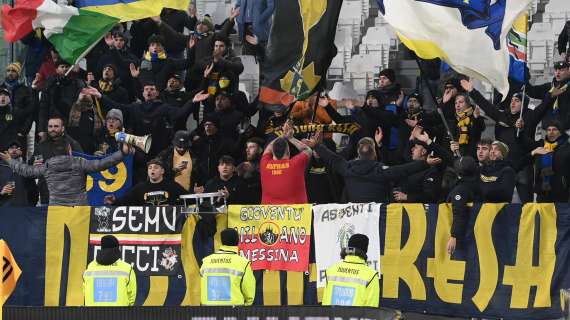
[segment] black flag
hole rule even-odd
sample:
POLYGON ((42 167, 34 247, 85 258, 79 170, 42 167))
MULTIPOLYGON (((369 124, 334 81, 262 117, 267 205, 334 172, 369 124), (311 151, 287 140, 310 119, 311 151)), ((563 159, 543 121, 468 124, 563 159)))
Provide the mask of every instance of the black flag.
POLYGON ((288 105, 295 100, 302 100, 308 97, 317 89, 320 82, 325 80, 326 72, 337 52, 334 41, 342 0, 276 0, 274 20, 268 45, 266 62, 262 69, 263 81, 260 93, 260 101, 270 105, 288 105))

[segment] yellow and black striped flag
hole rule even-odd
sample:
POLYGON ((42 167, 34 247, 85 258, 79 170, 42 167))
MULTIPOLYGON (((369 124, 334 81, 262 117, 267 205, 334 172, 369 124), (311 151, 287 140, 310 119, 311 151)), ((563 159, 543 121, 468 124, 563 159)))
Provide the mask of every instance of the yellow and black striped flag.
POLYGON ((334 41, 342 0, 276 0, 274 19, 268 44, 266 60, 262 66, 263 81, 260 93, 260 101, 269 105, 289 105, 292 101, 305 99, 318 89, 318 85, 324 80, 327 71, 337 51, 334 41))
POLYGON ((0 282, 0 319, 2 319, 2 307, 6 301, 10 296, 15 289, 18 280, 21 274, 21 270, 17 264, 7 244, 4 240, 0 240, 0 282))

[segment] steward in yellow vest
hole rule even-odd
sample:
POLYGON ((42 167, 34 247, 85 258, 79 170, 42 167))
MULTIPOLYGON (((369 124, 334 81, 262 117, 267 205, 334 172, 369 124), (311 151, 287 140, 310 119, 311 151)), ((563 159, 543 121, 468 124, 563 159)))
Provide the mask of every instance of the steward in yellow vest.
POLYGON ((83 288, 85 300, 85 306, 133 306, 135 302, 137 289, 136 275, 131 265, 125 262, 120 259, 121 254, 118 239, 111 235, 106 235, 101 240, 101 249, 98 253, 96 259, 89 264, 83 275, 83 288))
POLYGON ((366 235, 356 234, 349 239, 348 246, 342 250, 341 255, 342 261, 326 270, 326 285, 322 305, 362 306, 375 307, 379 307, 379 275, 377 271, 367 266, 367 252, 369 240, 366 235))
POLYGON ((255 295, 256 285, 256 281, 251 268, 250 261, 240 256, 237 247, 239 239, 239 235, 235 229, 228 228, 221 232, 222 245, 218 251, 203 259, 202 265, 200 269, 201 281, 201 305, 252 305, 255 295))

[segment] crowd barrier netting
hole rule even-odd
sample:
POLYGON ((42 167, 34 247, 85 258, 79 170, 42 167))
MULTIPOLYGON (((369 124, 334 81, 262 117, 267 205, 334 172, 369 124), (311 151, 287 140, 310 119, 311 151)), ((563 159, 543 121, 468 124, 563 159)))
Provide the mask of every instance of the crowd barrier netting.
MULTIPOLYGON (((474 204, 466 237, 452 256, 445 251, 453 216, 448 204, 432 205, 425 204, 347 205, 343 211, 332 205, 324 208, 328 219, 342 218, 346 221, 367 214, 363 208, 377 210, 381 273, 381 306, 405 311, 465 317, 499 317, 513 319, 550 319, 563 316, 560 289, 570 287, 569 264, 570 236, 570 209, 568 204, 541 204, 531 203, 524 206, 513 204, 474 204)), ((7 306, 78 306, 83 304, 82 273, 97 251, 101 235, 113 233, 121 240, 124 259, 136 265, 138 285, 136 306, 198 306, 200 294, 199 266, 201 259, 214 251, 220 244, 220 231, 228 226, 228 216, 224 214, 209 217, 185 213, 181 207, 44 207, 40 208, 0 208, 0 237, 6 240, 22 272, 17 288, 7 302, 7 306)), ((255 271, 257 290, 254 304, 258 306, 317 305, 322 297, 322 288, 317 288, 318 276, 315 255, 317 250, 339 252, 334 238, 329 244, 315 247, 315 230, 305 230, 305 245, 310 246, 307 271, 255 271)), ((272 211, 265 208, 238 206, 228 211, 235 215, 249 211, 281 213, 295 211, 299 206, 275 206, 272 211)), ((299 244, 302 234, 292 234, 283 239, 299 244)), ((256 214, 263 223, 272 223, 270 214, 256 214)), ((305 210, 296 213, 312 215, 310 206, 305 210)), ((272 240, 273 234, 263 234, 272 240)), ((275 232, 279 238, 279 228, 275 232)))

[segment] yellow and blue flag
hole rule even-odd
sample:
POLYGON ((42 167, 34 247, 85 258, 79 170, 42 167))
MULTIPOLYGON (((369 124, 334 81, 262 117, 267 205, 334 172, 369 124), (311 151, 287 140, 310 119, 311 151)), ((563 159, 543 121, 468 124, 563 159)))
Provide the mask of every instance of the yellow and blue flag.
POLYGON ((75 2, 77 7, 86 10, 92 11, 119 18, 122 22, 142 19, 154 16, 159 16, 163 8, 169 8, 186 11, 191 0, 107 0, 79 0, 75 2))
POLYGON ((527 49, 528 19, 529 17, 528 12, 525 12, 519 16, 513 25, 511 30, 508 35, 507 44, 510 56, 510 60, 509 77, 521 83, 525 83, 526 68, 527 60, 527 49))
POLYGON ((495 1, 481 0, 377 0, 380 12, 391 26, 404 44, 421 58, 428 59, 440 58, 458 72, 491 83, 496 90, 506 97, 509 90, 509 48, 507 44, 507 36, 517 17, 528 8, 531 0, 501 0, 495 1))

